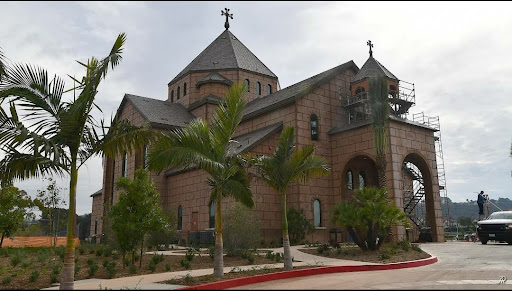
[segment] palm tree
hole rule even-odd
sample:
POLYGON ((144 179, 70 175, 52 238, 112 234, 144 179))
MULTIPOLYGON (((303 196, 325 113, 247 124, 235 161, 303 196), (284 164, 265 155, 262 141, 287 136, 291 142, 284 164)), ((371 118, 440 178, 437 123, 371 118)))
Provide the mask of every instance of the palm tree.
POLYGON ((298 181, 306 183, 312 177, 328 174, 329 168, 324 158, 314 155, 315 148, 311 145, 307 145, 297 150, 294 145, 294 127, 286 127, 283 131, 276 147, 274 153, 271 157, 263 155, 259 157, 253 157, 249 155, 247 159, 250 165, 256 166, 257 170, 254 177, 263 181, 280 195, 281 200, 282 220, 282 228, 284 252, 284 264, 285 270, 292 270, 292 262, 288 230, 286 198, 286 193, 288 188, 292 182, 298 181))
POLYGON ((115 68, 122 59, 121 55, 126 38, 122 32, 117 38, 110 52, 106 58, 99 60, 93 57, 86 64, 78 62, 87 69, 85 76, 80 80, 73 79, 79 85, 64 92, 64 81, 56 76, 50 79, 46 70, 39 67, 18 64, 6 67, 6 76, 0 83, 0 103, 9 100, 11 117, 0 107, 0 145, 7 155, 0 161, 0 178, 2 182, 25 179, 53 174, 70 174, 69 197, 69 212, 67 230, 66 251, 60 289, 74 289, 74 272, 76 209, 76 194, 78 178, 78 170, 90 157, 101 154, 111 157, 122 151, 130 151, 140 148, 146 143, 155 138, 155 133, 147 127, 136 127, 125 121, 111 120, 111 127, 105 127, 103 119, 99 122, 93 118, 91 113, 94 108, 100 109, 94 102, 100 81, 105 78, 109 67, 115 68), (65 92, 79 90, 80 94, 68 102, 61 100, 65 92), (22 115, 18 115, 18 108, 22 109, 22 115))
POLYGON ((387 167, 386 157, 387 141, 386 128, 388 124, 389 116, 389 110, 388 91, 386 79, 383 77, 371 77, 370 80, 369 98, 372 106, 372 117, 373 121, 372 125, 374 136, 374 146, 376 153, 376 163, 378 178, 378 184, 379 188, 386 187, 386 165, 387 167))
POLYGON ((4 73, 5 75, 5 71, 4 56, 2 50, 0 50, 0 81, 2 80, 4 73))
POLYGON ((245 171, 240 155, 235 152, 235 143, 232 138, 236 128, 241 121, 246 102, 244 95, 246 89, 241 83, 231 86, 225 99, 225 106, 221 105, 217 108, 212 124, 208 125, 206 121, 199 119, 193 120, 187 127, 175 129, 165 135, 154 145, 149 154, 149 170, 161 171, 171 166, 180 167, 197 168, 205 171, 209 174, 208 183, 210 187, 210 203, 216 202, 215 229, 216 234, 215 241, 214 276, 219 277, 224 276, 221 202, 224 197, 231 197, 249 207, 253 207, 252 193, 249 186, 249 178, 245 171))

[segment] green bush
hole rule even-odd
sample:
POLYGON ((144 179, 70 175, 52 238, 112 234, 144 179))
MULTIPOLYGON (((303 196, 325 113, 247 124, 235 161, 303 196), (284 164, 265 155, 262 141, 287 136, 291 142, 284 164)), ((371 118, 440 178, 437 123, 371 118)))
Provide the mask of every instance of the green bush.
POLYGON ((194 251, 190 249, 186 251, 185 257, 186 259, 191 262, 194 258, 195 256, 195 251, 194 251))
POLYGON ((89 277, 91 277, 95 275, 99 268, 97 264, 93 262, 93 263, 89 265, 88 273, 89 277))
POLYGON ((277 253, 275 256, 275 259, 276 263, 280 263, 282 259, 281 253, 277 253))
POLYGON ((40 274, 39 271, 36 270, 32 272, 29 278, 29 282, 35 282, 38 278, 40 274))
POLYGON ((58 275, 60 273, 61 267, 62 266, 56 265, 54 266, 53 266, 52 270, 52 274, 58 275))
POLYGON ((22 259, 21 255, 17 252, 13 254, 12 254, 10 258, 10 262, 13 267, 16 267, 22 260, 22 259))
POLYGON ((165 267, 166 271, 170 271, 171 269, 171 267, 169 263, 166 263, 165 267))
POLYGON ((265 256, 267 259, 274 260, 275 254, 274 255, 272 251, 267 251, 266 256, 265 256))
POLYGON ((102 256, 103 252, 103 249, 101 248, 97 248, 95 252, 96 256, 102 256))
POLYGON ((420 252, 422 252, 422 250, 419 246, 415 244, 411 244, 411 248, 415 251, 420 252))
POLYGON ((42 251, 38 252, 38 262, 40 262, 47 261, 49 256, 48 252, 40 250, 42 251))
POLYGON ((110 257, 112 253, 112 249, 108 247, 107 248, 103 250, 103 253, 104 257, 110 257))
POLYGON ((119 255, 118 251, 114 250, 112 252, 112 258, 113 260, 117 260, 119 259, 119 255))
POLYGON ((77 264, 75 264, 74 273, 75 275, 80 271, 81 267, 77 264))
POLYGON ((135 274, 137 271, 137 266, 135 265, 130 265, 129 270, 130 274, 135 274))
POLYGON ((248 259, 249 264, 253 264, 255 260, 255 255, 253 253, 249 253, 247 256, 247 261, 248 259))
POLYGON ((295 245, 301 243, 307 235, 315 231, 315 228, 312 222, 306 218, 304 209, 296 210, 295 208, 291 207, 287 212, 288 228, 289 226, 288 232, 290 240, 290 245, 295 245))
POLYGON ((53 273, 51 274, 50 275, 50 280, 51 284, 57 283, 58 281, 58 275, 53 273))
POLYGON ((151 270, 151 272, 155 272, 156 270, 156 264, 152 259, 149 264, 149 270, 151 270))
POLYGON ((209 256, 212 261, 214 260, 215 252, 215 248, 216 247, 212 246, 210 248, 209 246, 208 252, 209 256))
POLYGON ((244 251, 257 248, 259 246, 261 237, 261 223, 259 217, 252 211, 240 203, 235 203, 223 216, 223 242, 228 256, 238 256, 244 251))
POLYGON ((185 258, 183 258, 180 262, 181 266, 187 269, 190 269, 191 265, 190 261, 185 258))
POLYGON ((83 247, 79 247, 78 250, 80 255, 83 255, 85 253, 85 249, 83 247))
POLYGON ((381 252, 378 256, 380 260, 385 260, 390 258, 390 255, 389 254, 385 252, 381 252))
POLYGON ((117 271, 116 268, 116 263, 114 262, 109 262, 106 267, 107 268, 108 278, 110 279, 114 277, 117 271))
POLYGON ((31 261, 29 260, 23 260, 21 264, 21 267, 24 269, 26 269, 31 265, 31 261))
POLYGON ((2 280, 2 284, 5 285, 10 283, 11 281, 11 276, 6 276, 8 277, 4 277, 2 280))
POLYGON ((125 256, 123 258, 123 262, 124 266, 126 266, 130 265, 131 261, 131 255, 129 254, 125 254, 125 256))
POLYGON ((106 268, 108 265, 110 261, 108 259, 104 259, 102 263, 102 266, 106 268))
POLYGON ((95 263, 93 259, 89 258, 87 261, 87 265, 89 265, 89 266, 95 263))
POLYGON ((325 245, 323 244, 319 244, 321 245, 317 246, 316 250, 318 254, 323 254, 326 249, 325 245))
POLYGON ((405 251, 408 252, 411 246, 411 243, 409 241, 405 240, 399 243, 400 248, 405 251))

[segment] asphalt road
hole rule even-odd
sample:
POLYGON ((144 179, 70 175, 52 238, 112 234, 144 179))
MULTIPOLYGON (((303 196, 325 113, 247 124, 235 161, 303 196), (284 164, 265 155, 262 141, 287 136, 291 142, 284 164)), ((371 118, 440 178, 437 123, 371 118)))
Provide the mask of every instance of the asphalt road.
POLYGON ((496 243, 490 242, 486 245, 470 242, 447 242, 443 243, 430 243, 419 245, 422 249, 434 256, 438 257, 438 262, 427 266, 395 270, 357 272, 326 274, 271 281, 249 285, 245 285, 235 289, 365 289, 441 289, 445 290, 466 289, 512 289, 512 246, 505 243, 496 243))

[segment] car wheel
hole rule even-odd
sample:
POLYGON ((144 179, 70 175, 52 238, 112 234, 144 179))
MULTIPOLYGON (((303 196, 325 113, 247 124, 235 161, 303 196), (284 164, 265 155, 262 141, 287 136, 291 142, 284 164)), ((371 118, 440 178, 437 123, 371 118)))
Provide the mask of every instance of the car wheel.
POLYGON ((485 243, 486 245, 488 241, 486 240, 481 240, 481 243, 485 245, 485 243))

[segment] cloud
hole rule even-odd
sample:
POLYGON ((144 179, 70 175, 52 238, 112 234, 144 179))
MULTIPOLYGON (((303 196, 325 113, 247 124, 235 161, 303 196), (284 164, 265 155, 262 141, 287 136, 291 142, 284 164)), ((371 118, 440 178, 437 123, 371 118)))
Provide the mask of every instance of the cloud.
MULTIPOLYGON (((497 196, 512 198, 510 144, 512 140, 512 109, 510 98, 512 94, 512 64, 509 60, 512 38, 506 37, 512 24, 510 13, 511 4, 506 2, 404 2, 108 2, 2 2, 2 29, 0 33, 0 46, 11 61, 37 64, 66 79, 69 88, 72 84, 66 74, 81 76, 83 70, 74 60, 86 61, 91 56, 102 57, 109 51, 118 32, 127 32, 127 42, 122 62, 99 87, 98 104, 104 111, 95 115, 108 119, 116 111, 125 93, 130 93, 165 100, 167 95, 167 83, 175 76, 224 30, 224 19, 220 14, 221 9, 228 7, 234 15, 230 30, 279 77, 281 89, 350 60, 362 67, 368 56, 367 40, 374 42, 374 56, 400 79, 415 83, 416 105, 411 108, 411 113, 424 112, 427 116, 440 116, 448 195, 454 202, 473 198, 473 192, 487 189, 497 196)), ((91 194, 101 188, 102 176, 101 158, 93 158, 79 173, 77 213, 91 212, 91 194)), ((45 185, 34 180, 21 183, 26 190, 34 193, 45 185)), ((60 185, 67 188, 66 180, 60 185)))

